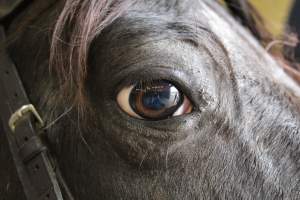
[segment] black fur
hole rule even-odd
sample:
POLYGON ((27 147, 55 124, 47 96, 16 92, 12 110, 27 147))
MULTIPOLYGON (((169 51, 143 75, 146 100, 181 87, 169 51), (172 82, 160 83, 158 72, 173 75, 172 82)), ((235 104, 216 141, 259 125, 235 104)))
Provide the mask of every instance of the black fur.
MULTIPOLYGON (((86 113, 83 120, 77 109, 66 102, 57 99, 59 86, 56 77, 49 73, 48 67, 51 28, 61 6, 52 7, 31 22, 18 36, 9 48, 11 56, 15 61, 31 100, 39 109, 49 124, 63 113, 63 117, 48 129, 50 147, 66 181, 76 199, 99 199, 104 200, 127 199, 176 199, 180 200, 203 199, 300 199, 300 140, 299 87, 288 77, 250 34, 242 27, 217 3, 209 0, 190 0, 178 1, 174 0, 156 1, 136 1, 124 14, 108 27, 94 40, 90 50, 88 76, 86 86, 87 100, 94 113, 86 113), (167 79, 177 84, 194 104, 194 111, 190 114, 161 121, 146 121, 132 118, 119 109, 115 99, 117 92, 123 87, 136 81, 158 78, 167 79)), ((18 195, 21 190, 11 161, 4 141, 0 134, 0 172, 4 174, 0 182, 0 200, 24 199, 18 195)), ((9 33, 15 32, 12 27, 9 33)))

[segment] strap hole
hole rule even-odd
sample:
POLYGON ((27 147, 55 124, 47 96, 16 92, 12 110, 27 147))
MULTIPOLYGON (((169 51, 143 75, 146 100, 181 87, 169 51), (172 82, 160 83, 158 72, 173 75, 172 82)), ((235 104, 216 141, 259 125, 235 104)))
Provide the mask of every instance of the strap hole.
POLYGON ((46 199, 49 199, 50 198, 50 194, 49 193, 45 195, 46 199))
POLYGON ((18 97, 18 94, 16 93, 13 94, 15 95, 13 96, 18 97))
POLYGON ((30 139, 27 137, 28 136, 24 137, 24 141, 28 141, 30 139))
POLYGON ((8 76, 9 72, 8 70, 7 70, 5 70, 5 74, 7 74, 8 76))
POLYGON ((38 166, 40 165, 36 164, 34 169, 36 170, 34 171, 38 171, 40 167, 38 166))

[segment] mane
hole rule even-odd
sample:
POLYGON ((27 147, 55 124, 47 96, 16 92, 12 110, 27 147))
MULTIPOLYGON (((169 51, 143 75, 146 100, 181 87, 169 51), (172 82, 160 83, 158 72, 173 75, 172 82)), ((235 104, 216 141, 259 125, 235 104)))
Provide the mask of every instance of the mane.
MULTIPOLYGON (((60 82, 60 86, 63 91, 63 98, 67 98, 83 108, 85 104, 85 83, 87 76, 88 61, 89 49, 94 39, 100 34, 103 29, 112 23, 125 12, 129 5, 129 1, 125 0, 66 0, 64 7, 58 19, 54 29, 51 47, 50 66, 56 73, 60 82)), ((266 47, 276 40, 273 35, 265 28, 263 19, 248 1, 232 0, 225 0, 226 5, 233 16, 258 39, 261 44, 266 47)), ((300 83, 300 73, 291 67, 298 65, 283 54, 282 48, 274 48, 270 53, 280 62, 285 70, 300 83)), ((295 41, 292 46, 296 44, 295 41)))
POLYGON ((109 25, 123 13, 129 5, 127 0, 67 0, 54 28, 51 46, 50 63, 50 68, 55 70, 60 82, 60 87, 64 92, 64 98, 75 101, 73 102, 78 105, 84 105, 85 99, 84 85, 87 74, 87 61, 89 53, 89 48, 94 38, 101 33, 102 30, 109 25))

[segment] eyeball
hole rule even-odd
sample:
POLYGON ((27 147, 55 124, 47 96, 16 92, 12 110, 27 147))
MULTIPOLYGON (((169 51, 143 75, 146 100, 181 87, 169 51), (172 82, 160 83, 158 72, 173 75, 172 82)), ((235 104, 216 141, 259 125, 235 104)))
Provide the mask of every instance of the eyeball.
POLYGON ((130 116, 141 119, 148 120, 156 121, 165 119, 190 113, 193 107, 189 99, 174 85, 170 82, 165 80, 153 80, 149 81, 139 82, 136 84, 124 88, 118 93, 117 98, 117 102, 121 109, 130 116))

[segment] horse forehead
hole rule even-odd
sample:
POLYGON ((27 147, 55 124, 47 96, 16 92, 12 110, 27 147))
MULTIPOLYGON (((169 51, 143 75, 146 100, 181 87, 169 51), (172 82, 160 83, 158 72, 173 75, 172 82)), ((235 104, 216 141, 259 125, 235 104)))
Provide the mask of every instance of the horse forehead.
POLYGON ((152 15, 158 14, 157 15, 162 17, 167 16, 173 20, 192 20, 200 24, 213 32, 223 45, 227 51, 229 59, 233 67, 236 74, 243 76, 253 77, 255 79, 259 79, 263 80, 268 79, 277 83, 287 88, 300 97, 300 89, 293 79, 289 77, 270 55, 266 52, 254 37, 234 20, 216 1, 211 1, 203 0, 199 1, 191 0, 165 0, 161 1, 154 0, 150 1, 142 1, 132 10, 143 10, 156 12, 152 15))
POLYGON ((293 93, 300 97, 300 89, 296 82, 288 76, 269 54, 265 51, 254 37, 243 27, 238 24, 225 10, 217 1, 205 0, 146 0, 136 1, 130 0, 134 2, 128 12, 137 12, 141 13, 145 16, 152 15, 157 18, 167 18, 167 20, 180 21, 184 21, 186 22, 193 21, 200 24, 215 34, 216 36, 224 46, 228 53, 228 57, 231 62, 235 72, 238 74, 257 78, 263 80, 267 78, 280 84, 288 88, 293 91, 293 93), (149 11, 150 13, 144 11, 149 11))
POLYGON ((171 13, 178 16, 188 15, 190 13, 191 9, 194 9, 204 2, 203 0, 143 0, 141 1, 132 1, 131 8, 130 10, 139 11, 154 12, 158 14, 168 13, 171 14, 171 13))

